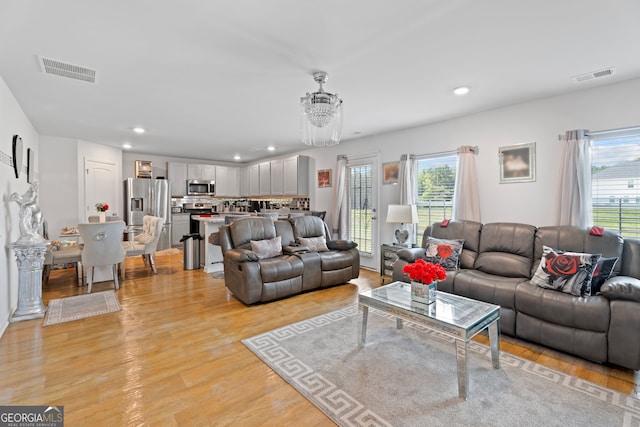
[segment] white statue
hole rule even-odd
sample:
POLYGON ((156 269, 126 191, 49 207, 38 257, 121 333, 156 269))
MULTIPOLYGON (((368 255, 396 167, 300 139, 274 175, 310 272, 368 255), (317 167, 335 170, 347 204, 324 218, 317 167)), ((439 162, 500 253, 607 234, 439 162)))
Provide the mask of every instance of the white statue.
POLYGON ((46 240, 37 232, 42 224, 42 215, 39 207, 36 202, 38 196, 39 182, 34 180, 29 189, 22 196, 15 192, 11 194, 9 200, 14 201, 20 206, 19 219, 20 217, 20 238, 15 242, 19 244, 30 243, 40 243, 46 240))

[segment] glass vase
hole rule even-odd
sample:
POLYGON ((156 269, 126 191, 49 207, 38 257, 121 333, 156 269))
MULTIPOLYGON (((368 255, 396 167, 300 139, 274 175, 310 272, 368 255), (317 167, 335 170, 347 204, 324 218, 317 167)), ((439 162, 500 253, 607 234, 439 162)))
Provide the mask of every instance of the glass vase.
POLYGON ((415 281, 411 281, 411 297, 412 301, 428 304, 435 302, 436 296, 437 286, 437 282, 433 282, 429 284, 424 284, 420 282, 415 281))
POLYGON ((99 222, 103 223, 106 222, 106 212, 102 211, 100 212, 99 213, 99 222))

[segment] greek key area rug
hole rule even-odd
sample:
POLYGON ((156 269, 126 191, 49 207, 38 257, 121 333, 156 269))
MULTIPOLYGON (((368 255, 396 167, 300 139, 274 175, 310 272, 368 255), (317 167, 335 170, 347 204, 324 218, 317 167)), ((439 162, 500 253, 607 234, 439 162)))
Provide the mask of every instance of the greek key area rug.
POLYGON ((107 291, 50 300, 48 306, 44 322, 44 326, 48 326, 52 325, 81 319, 119 311, 122 309, 115 291, 111 290, 107 291))
POLYGON ((501 369, 493 369, 488 346, 472 341, 469 345, 469 399, 458 398, 455 346, 452 339, 409 322, 401 329, 396 329, 395 317, 375 310, 369 310, 366 345, 360 349, 357 344, 358 326, 362 316, 355 305, 277 329, 242 341, 259 358, 340 426, 609 426, 640 426, 640 401, 631 397, 503 352, 500 356, 501 369))

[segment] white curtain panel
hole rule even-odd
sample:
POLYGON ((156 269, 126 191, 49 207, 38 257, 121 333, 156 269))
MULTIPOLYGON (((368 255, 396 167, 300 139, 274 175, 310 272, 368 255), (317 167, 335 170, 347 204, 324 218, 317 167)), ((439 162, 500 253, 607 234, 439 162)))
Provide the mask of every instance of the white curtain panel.
POLYGON ((341 154, 337 159, 336 174, 337 178, 334 196, 334 203, 333 226, 332 232, 335 238, 342 239, 347 239, 347 199, 347 187, 346 173, 347 165, 347 157, 341 154))
POLYGON ((475 153, 478 147, 466 146, 460 146, 458 151, 456 177, 455 182, 452 218, 456 220, 468 220, 480 222, 480 213, 479 194, 477 182, 477 176, 475 160, 475 153))
POLYGON ((399 176, 398 180, 399 188, 399 204, 415 204, 417 196, 416 183, 417 185, 416 168, 416 161, 413 155, 403 154, 400 159, 399 176))
POLYGON ((587 130, 574 130, 566 132, 564 137, 560 137, 563 143, 560 166, 560 177, 557 191, 556 208, 556 225, 571 225, 584 227, 591 226, 593 222, 591 186, 591 154, 590 143, 587 130))

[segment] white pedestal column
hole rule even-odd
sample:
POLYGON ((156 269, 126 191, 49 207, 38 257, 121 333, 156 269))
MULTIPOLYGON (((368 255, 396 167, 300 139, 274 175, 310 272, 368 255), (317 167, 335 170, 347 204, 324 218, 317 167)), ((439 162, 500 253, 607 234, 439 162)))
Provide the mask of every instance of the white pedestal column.
POLYGON ((41 243, 14 243, 7 245, 15 252, 19 273, 19 283, 18 306, 10 319, 10 323, 26 320, 44 317, 47 308, 42 301, 42 274, 46 250, 49 242, 45 241, 41 243))

